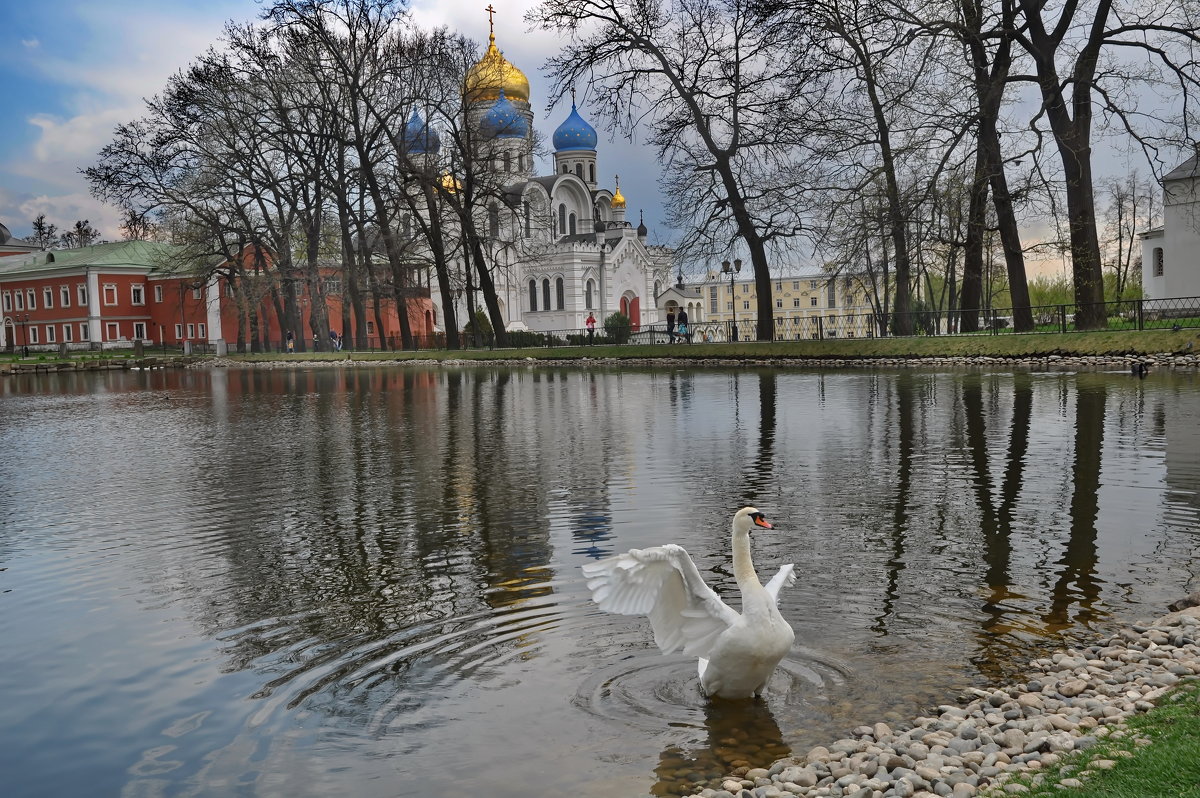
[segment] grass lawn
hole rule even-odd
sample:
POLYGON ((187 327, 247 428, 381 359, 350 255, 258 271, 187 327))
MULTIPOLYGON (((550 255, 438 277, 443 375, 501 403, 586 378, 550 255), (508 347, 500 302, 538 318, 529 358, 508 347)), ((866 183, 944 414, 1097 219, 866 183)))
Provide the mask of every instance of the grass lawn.
MULTIPOLYGON (((1155 709, 1127 720, 1123 729, 1106 738, 1090 749, 1069 756, 1057 774, 1046 773, 1041 785, 1034 785, 1032 775, 1006 782, 1025 784, 1030 790, 1019 794, 1036 798, 1054 796, 1076 798, 1200 798, 1200 683, 1191 682, 1168 694, 1155 709), (1082 787, 1064 788, 1057 785, 1065 778, 1076 778, 1084 782, 1082 787), (1110 769, 1089 768, 1089 764, 1101 760, 1116 762, 1110 769)), ((980 794, 987 796, 1010 795, 1001 787, 994 787, 980 794)))
POLYGON ((481 360, 520 359, 634 359, 657 358, 699 359, 718 358, 743 359, 847 359, 992 356, 996 357, 1089 356, 1200 352, 1200 329, 1183 330, 1111 331, 1088 333, 1048 333, 963 336, 923 336, 907 338, 818 340, 722 343, 605 345, 466 350, 426 350, 407 352, 324 352, 287 355, 276 353, 238 355, 231 352, 230 358, 251 361, 290 359, 391 361, 436 359, 481 360))

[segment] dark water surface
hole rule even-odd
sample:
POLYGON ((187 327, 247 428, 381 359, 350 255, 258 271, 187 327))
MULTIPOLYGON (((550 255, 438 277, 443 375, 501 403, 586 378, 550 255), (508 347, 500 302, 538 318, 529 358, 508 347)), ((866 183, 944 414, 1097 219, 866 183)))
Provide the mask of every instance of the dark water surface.
POLYGON ((1200 562, 1200 377, 1194 374, 910 372, 663 368, 641 370, 522 368, 172 371, 10 377, 0 382, 0 768, 5 796, 579 796, 668 794, 743 762, 755 765, 838 738, 857 724, 908 719, 966 687, 1006 681, 1040 651, 1158 613, 1196 580, 1200 562), (633 547, 678 541, 693 554, 707 580, 737 606, 728 547, 729 516, 747 502, 759 506, 778 529, 755 535, 755 560, 764 575, 794 560, 800 580, 781 599, 798 641, 761 704, 707 705, 697 691, 693 661, 658 655, 645 620, 601 615, 587 600, 579 565, 633 547))

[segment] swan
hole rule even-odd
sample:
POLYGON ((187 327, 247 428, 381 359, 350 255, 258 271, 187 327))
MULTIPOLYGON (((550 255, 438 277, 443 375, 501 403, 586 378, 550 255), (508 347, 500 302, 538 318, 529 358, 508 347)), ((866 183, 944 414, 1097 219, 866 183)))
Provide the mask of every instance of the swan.
POLYGON ((780 589, 795 582, 794 564, 785 564, 765 586, 760 583, 750 555, 750 531, 752 526, 773 529, 756 507, 744 507, 734 515, 732 525, 732 551, 735 577, 743 598, 741 614, 727 605, 703 580, 693 560, 680 545, 671 544, 630 551, 581 567, 593 600, 603 611, 625 615, 648 615, 656 643, 664 654, 678 650, 697 656, 700 685, 707 696, 732 699, 760 697, 770 677, 795 640, 793 630, 777 609, 780 589))

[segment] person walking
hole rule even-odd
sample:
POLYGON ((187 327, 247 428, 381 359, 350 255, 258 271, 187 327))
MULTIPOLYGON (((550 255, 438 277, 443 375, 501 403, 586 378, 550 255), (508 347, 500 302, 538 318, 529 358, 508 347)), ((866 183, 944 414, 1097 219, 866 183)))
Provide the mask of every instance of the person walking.
POLYGON ((666 328, 670 344, 675 342, 675 332, 677 318, 674 307, 669 307, 666 316, 666 328))
POLYGON ((594 316, 590 311, 585 323, 588 333, 588 345, 592 345, 594 341, 594 337, 596 322, 596 320, 594 316))
POLYGON ((678 326, 678 335, 688 343, 691 344, 691 339, 688 326, 689 318, 685 309, 681 306, 676 317, 676 321, 678 326))
POLYGON ((289 354, 295 353, 295 343, 293 330, 286 330, 286 349, 289 354))

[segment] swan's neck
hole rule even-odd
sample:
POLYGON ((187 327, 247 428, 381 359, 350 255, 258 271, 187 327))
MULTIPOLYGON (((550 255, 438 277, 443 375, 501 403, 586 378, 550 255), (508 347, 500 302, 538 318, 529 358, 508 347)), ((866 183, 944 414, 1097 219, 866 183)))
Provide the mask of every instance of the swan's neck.
POLYGON ((750 537, 748 533, 735 531, 732 540, 734 575, 739 587, 744 588, 749 585, 760 585, 751 557, 750 544, 750 537))

